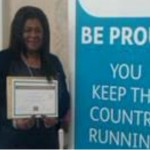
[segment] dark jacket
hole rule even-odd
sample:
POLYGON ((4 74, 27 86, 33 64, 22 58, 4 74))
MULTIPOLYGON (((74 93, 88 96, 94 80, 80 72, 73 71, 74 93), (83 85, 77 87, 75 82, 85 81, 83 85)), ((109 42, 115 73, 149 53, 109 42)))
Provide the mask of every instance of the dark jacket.
MULTIPOLYGON (((7 116, 6 89, 6 78, 9 74, 9 70, 12 62, 15 58, 15 53, 8 49, 0 52, 0 148, 27 148, 55 148, 55 146, 53 147, 46 143, 50 143, 53 142, 55 143, 57 136, 57 127, 52 127, 56 129, 47 129, 43 127, 44 128, 38 129, 34 128, 29 130, 30 131, 21 131, 17 130, 12 127, 12 122, 9 120, 7 120, 7 116), (54 134, 56 135, 51 135, 54 134), (46 140, 49 139, 48 141, 46 140)), ((61 64, 57 57, 51 54, 49 54, 49 59, 51 59, 51 61, 58 74, 59 90, 59 119, 62 120, 69 108, 69 96, 66 85, 65 80, 65 75, 61 64)))

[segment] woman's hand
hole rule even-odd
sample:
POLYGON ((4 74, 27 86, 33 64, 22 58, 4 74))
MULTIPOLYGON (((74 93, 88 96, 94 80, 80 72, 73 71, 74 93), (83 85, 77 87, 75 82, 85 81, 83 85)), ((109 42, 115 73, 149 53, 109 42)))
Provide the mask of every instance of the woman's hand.
POLYGON ((57 124, 58 123, 58 119, 57 118, 53 118, 43 117, 43 121, 46 128, 47 127, 48 128, 53 126, 57 124))
POLYGON ((34 123, 34 119, 32 118, 28 119, 14 119, 13 122, 13 126, 17 129, 26 130, 31 128, 32 126, 33 128, 34 123))

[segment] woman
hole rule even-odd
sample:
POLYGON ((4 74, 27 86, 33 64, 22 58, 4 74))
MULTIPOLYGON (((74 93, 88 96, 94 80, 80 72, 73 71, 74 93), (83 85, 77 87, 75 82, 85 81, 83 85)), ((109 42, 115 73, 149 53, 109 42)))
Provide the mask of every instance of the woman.
POLYGON ((58 148, 58 136, 57 131, 61 123, 69 108, 69 95, 66 86, 65 80, 65 76, 61 65, 57 57, 49 53, 49 48, 50 34, 49 27, 47 19, 45 15, 39 8, 27 6, 20 9, 16 14, 14 19, 12 23, 11 29, 10 44, 8 49, 0 52, 0 148, 7 149, 11 148, 18 149, 26 148, 27 149, 33 149, 58 148), (12 76, 45 76, 49 82, 52 79, 57 79, 59 87, 58 86, 59 94, 59 118, 48 118, 44 117, 39 120, 35 118, 21 119, 7 120, 6 113, 6 106, 7 108, 6 99, 6 78, 11 75, 12 76))

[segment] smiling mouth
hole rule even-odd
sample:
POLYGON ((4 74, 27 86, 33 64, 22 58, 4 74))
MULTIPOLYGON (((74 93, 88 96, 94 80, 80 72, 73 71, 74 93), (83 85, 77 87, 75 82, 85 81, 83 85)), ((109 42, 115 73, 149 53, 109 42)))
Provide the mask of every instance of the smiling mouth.
POLYGON ((39 40, 35 40, 37 41, 27 41, 27 44, 33 44, 31 45, 39 44, 39 40))

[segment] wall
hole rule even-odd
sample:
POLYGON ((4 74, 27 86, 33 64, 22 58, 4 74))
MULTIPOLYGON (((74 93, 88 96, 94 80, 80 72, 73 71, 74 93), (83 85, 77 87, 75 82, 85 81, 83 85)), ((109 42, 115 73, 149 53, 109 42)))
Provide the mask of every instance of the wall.
MULTIPOLYGON (((4 48, 3 47, 3 40, 2 42, 3 36, 3 32, 2 34, 3 28, 3 24, 1 23, 0 26, 0 49, 4 48)), ((0 0, 0 11, 1 9, 0 14, 0 23, 1 21, 2 23, 3 17, 3 11, 2 10, 3 6, 3 2, 4 1, 0 0)))

